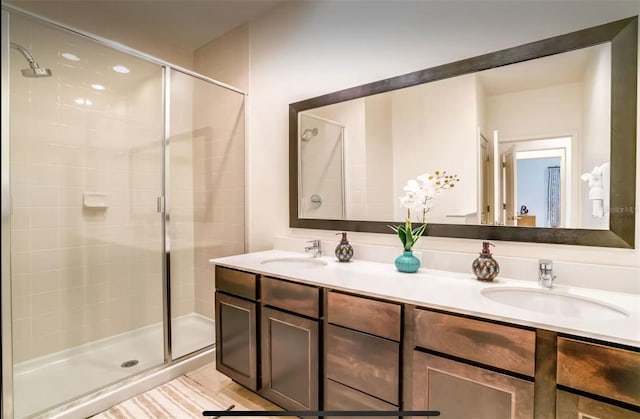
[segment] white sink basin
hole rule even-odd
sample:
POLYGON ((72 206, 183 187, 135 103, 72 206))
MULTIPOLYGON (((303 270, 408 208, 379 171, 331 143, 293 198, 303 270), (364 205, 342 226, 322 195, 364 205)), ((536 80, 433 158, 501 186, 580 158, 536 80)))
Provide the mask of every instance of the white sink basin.
POLYGON ((590 319, 620 319, 629 317, 627 312, 623 309, 601 301, 555 291, 554 290, 521 288, 515 287, 489 287, 481 291, 483 296, 496 302, 531 311, 550 315, 590 319))
POLYGON ((292 256, 294 257, 284 257, 274 258, 268 259, 261 261, 261 264, 278 264, 295 265, 307 267, 318 267, 325 266, 329 263, 325 260, 317 258, 305 257, 304 256, 298 257, 292 256))

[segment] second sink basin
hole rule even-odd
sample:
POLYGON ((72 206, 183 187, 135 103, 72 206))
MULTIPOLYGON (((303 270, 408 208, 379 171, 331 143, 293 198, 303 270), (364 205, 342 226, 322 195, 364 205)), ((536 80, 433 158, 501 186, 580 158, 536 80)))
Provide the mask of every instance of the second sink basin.
POLYGON ((303 267, 318 267, 325 266, 329 263, 325 260, 317 258, 305 257, 304 256, 298 257, 293 256, 291 257, 283 257, 267 259, 261 261, 261 264, 278 264, 295 265, 303 267))
POLYGON ((496 302, 527 310, 549 315, 581 318, 604 319, 620 319, 628 317, 628 313, 622 309, 607 303, 579 296, 562 293, 552 290, 509 287, 489 287, 481 291, 483 296, 496 302))

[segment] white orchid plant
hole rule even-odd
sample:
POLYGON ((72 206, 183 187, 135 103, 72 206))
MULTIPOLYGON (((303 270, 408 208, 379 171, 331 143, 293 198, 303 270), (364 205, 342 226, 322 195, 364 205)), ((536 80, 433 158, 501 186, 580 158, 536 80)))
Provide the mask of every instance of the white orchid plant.
POLYGON ((435 171, 434 175, 427 173, 419 176, 415 179, 410 179, 403 189, 405 193, 400 199, 401 206, 407 209, 407 217, 404 225, 389 226, 392 230, 396 232, 403 246, 405 251, 411 251, 413 247, 425 231, 427 227, 426 221, 426 215, 432 207, 434 198, 440 194, 443 190, 452 189, 459 180, 458 175, 449 175, 444 171, 435 171), (421 218, 417 220, 423 224, 413 229, 411 219, 412 211, 421 218))

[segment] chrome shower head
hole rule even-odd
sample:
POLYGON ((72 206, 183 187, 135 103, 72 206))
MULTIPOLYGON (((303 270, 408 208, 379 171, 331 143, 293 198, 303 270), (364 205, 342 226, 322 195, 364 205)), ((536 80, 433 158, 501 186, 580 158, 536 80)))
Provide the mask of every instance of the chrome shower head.
POLYGON ((25 77, 31 78, 50 77, 52 74, 51 70, 37 66, 37 64, 36 63, 36 67, 21 70, 22 75, 25 77))
POLYGON ((301 137, 302 141, 309 141, 310 139, 318 134, 318 129, 316 128, 312 128, 314 129, 305 129, 301 137))
POLYGON ((29 64, 30 68, 21 70, 22 76, 30 78, 51 77, 52 73, 50 69, 40 67, 38 63, 34 59, 30 52, 24 47, 16 43, 11 42, 10 46, 20 52, 29 64))

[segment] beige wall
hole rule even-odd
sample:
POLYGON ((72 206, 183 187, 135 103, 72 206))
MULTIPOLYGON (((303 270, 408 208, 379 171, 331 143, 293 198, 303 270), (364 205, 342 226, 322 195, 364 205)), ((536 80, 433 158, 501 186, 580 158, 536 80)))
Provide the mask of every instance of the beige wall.
MULTIPOLYGON (((599 166, 610 160, 610 113, 611 103, 610 99, 611 89, 611 49, 608 43, 596 49, 594 59, 590 61, 590 65, 586 72, 583 85, 583 123, 582 127, 583 133, 581 144, 581 156, 578 168, 578 175, 591 172, 595 166, 599 166)), ((597 218, 592 216, 592 201, 588 199, 588 182, 579 181, 579 204, 581 225, 587 228, 608 228, 609 222, 609 217, 597 218)))
POLYGON ((247 91, 249 87, 248 83, 249 59, 249 24, 244 24, 230 31, 218 38, 195 50, 194 55, 194 70, 199 73, 243 90, 247 91))
MULTIPOLYGON (((393 167, 394 175, 394 192, 397 197, 404 195, 403 188, 409 180, 425 173, 433 173, 437 170, 457 175, 462 181, 457 184, 454 191, 447 191, 436 198, 434 206, 427 215, 427 222, 441 223, 464 222, 452 217, 477 212, 477 186, 475 181, 477 173, 477 143, 476 138, 477 124, 475 75, 466 75, 399 90, 392 94, 393 167)), ((399 200, 396 200, 394 220, 400 221, 406 218, 406 210, 399 205, 399 200)))
POLYGON ((393 219, 394 208, 399 202, 393 191, 393 165, 391 157, 393 153, 392 138, 392 121, 390 117, 392 102, 390 95, 377 95, 365 99, 365 115, 366 149, 364 155, 366 159, 366 171, 363 181, 366 186, 366 193, 363 204, 364 208, 364 219, 389 220, 393 219))
POLYGON ((12 17, 11 40, 29 47, 42 64, 53 69, 53 78, 25 79, 18 72, 26 64, 14 50, 11 57, 11 173, 15 212, 12 218, 12 270, 14 362, 20 361, 120 333, 162 320, 161 282, 161 217, 156 211, 156 197, 160 195, 162 130, 162 73, 160 67, 138 60, 127 59, 135 81, 124 75, 104 74, 100 81, 108 89, 99 93, 89 88, 101 59, 125 59, 123 55, 78 38, 12 17), (85 192, 106 193, 108 202, 106 208, 89 208, 82 206, 85 192), (61 45, 74 46, 81 61, 75 63, 56 57, 61 45), (75 103, 80 98, 91 100, 91 105, 75 103))
MULTIPOLYGON (((248 157, 249 171, 250 251, 272 248, 274 235, 283 235, 335 239, 332 231, 290 229, 288 222, 288 104, 301 100, 370 82, 510 47, 639 14, 640 6, 632 2, 597 1, 588 3, 562 2, 387 2, 373 2, 365 9, 355 2, 292 2, 279 7, 251 22, 250 53, 251 57, 249 112, 251 146, 248 157), (269 182, 263 181, 268 173, 269 182)), ((497 244, 495 255, 548 258, 559 260, 639 267, 640 251, 576 246, 502 242, 497 244)), ((479 240, 427 238, 418 245, 425 248, 475 253, 479 250, 479 240)), ((398 239, 394 235, 349 233, 352 241, 398 246, 398 239)))
POLYGON ((498 129, 500 142, 507 141, 548 138, 570 135, 581 137, 582 131, 582 83, 576 82, 556 85, 537 89, 532 89, 497 95, 487 96, 487 118, 489 133, 498 129))

